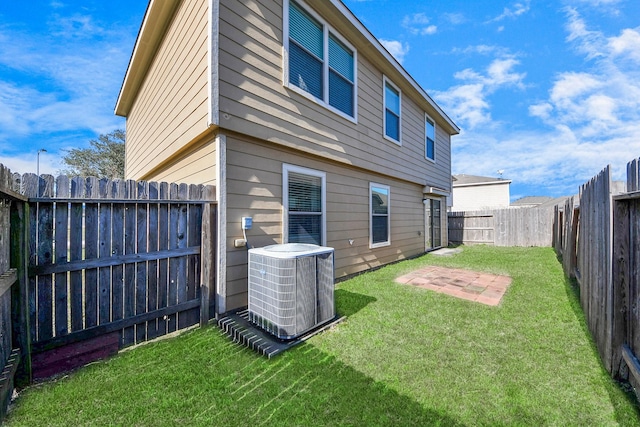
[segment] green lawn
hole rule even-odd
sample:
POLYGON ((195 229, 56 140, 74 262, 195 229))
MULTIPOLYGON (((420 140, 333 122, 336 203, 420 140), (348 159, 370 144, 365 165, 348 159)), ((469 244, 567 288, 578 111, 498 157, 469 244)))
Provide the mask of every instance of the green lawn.
POLYGON ((8 426, 65 425, 228 425, 311 426, 544 425, 606 426, 611 425, 640 425, 637 406, 604 371, 588 333, 575 291, 565 279, 551 248, 513 248, 465 247, 462 253, 447 258, 430 255, 389 266, 339 284, 336 291, 337 311, 349 317, 336 327, 269 361, 231 342, 215 327, 193 330, 178 337, 144 345, 106 361, 88 366, 62 379, 31 388, 22 393, 8 420, 8 426), (514 280, 499 307, 490 307, 394 282, 395 277, 428 264, 465 268, 510 275, 514 280))

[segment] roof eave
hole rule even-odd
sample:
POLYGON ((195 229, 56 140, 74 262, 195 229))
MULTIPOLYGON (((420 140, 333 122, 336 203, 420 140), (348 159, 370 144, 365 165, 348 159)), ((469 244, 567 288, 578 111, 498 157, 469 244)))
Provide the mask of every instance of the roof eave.
POLYGON ((133 103, 136 94, 153 59, 167 27, 177 7, 180 2, 173 0, 150 0, 141 26, 139 31, 116 103, 115 110, 115 115, 126 117, 133 103))

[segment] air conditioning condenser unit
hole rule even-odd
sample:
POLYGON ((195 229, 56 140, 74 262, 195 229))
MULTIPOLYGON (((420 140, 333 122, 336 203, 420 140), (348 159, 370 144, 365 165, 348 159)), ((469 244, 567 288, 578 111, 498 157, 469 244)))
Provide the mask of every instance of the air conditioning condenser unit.
POLYGON ((248 249, 248 311, 250 321, 280 339, 293 339, 335 318, 334 287, 334 248, 308 244, 292 243, 248 249))

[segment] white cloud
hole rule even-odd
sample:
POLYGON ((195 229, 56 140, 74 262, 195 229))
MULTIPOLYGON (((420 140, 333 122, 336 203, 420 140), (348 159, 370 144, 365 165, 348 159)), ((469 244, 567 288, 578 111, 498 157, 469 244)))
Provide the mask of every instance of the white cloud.
MULTIPOLYGON (((575 52, 584 56, 586 65, 579 71, 569 70, 556 74, 546 98, 531 104, 528 109, 530 115, 541 119, 548 128, 537 131, 522 131, 497 123, 490 132, 474 127, 473 116, 466 112, 468 131, 455 138, 453 146, 454 173, 468 173, 493 176, 496 169, 506 169, 505 175, 519 183, 544 189, 551 194, 575 194, 578 190, 578 186, 596 174, 608 164, 612 165, 615 180, 625 179, 625 164, 640 153, 640 71, 637 65, 637 29, 625 29, 613 38, 592 29, 574 7, 566 10, 568 42, 575 52)), ((483 85, 492 82, 515 86, 524 82, 516 76, 513 64, 504 58, 503 62, 496 61, 482 74, 467 69, 459 75, 483 85)), ((479 99, 487 99, 487 89, 475 92, 479 99)), ((490 117, 490 109, 481 110, 485 118, 490 117)), ((456 93, 461 89, 455 86, 449 92, 456 93)))
POLYGON ((500 46, 480 44, 481 45, 472 45, 465 48, 456 48, 452 49, 452 53, 457 54, 471 54, 475 53, 483 55, 493 55, 497 57, 510 57, 512 56, 506 48, 500 46))
POLYGON ((620 11, 616 6, 622 2, 622 0, 568 0, 568 3, 572 3, 578 7, 585 7, 589 8, 596 9, 600 12, 604 12, 609 14, 615 16, 619 15, 620 11))
POLYGON ((552 105, 546 102, 529 106, 529 114, 534 117, 538 117, 544 120, 548 119, 553 109, 552 105))
POLYGON ((527 0, 523 2, 518 2, 514 3, 511 7, 506 7, 503 9, 503 13, 496 17, 490 20, 489 22, 495 22, 500 21, 507 18, 516 18, 526 13, 530 10, 530 2, 531 1, 527 0))
POLYGON ((494 176, 497 169, 504 169, 506 177, 517 183, 550 195, 568 195, 577 193, 579 186, 609 164, 613 167, 614 179, 624 180, 626 163, 640 154, 640 33, 639 27, 624 29, 613 35, 596 30, 583 18, 577 7, 565 9, 567 44, 574 54, 582 56, 581 67, 560 72, 553 77, 549 91, 528 105, 528 114, 541 120, 541 129, 525 131, 492 119, 491 94, 504 88, 525 88, 524 74, 518 72, 518 58, 493 46, 479 45, 458 50, 453 53, 492 55, 496 58, 484 70, 470 68, 459 71, 455 76, 463 83, 433 95, 464 131, 454 138, 452 146, 453 173, 463 173, 494 176))
POLYGON ((431 35, 437 33, 437 26, 430 23, 430 19, 423 13, 417 13, 412 15, 408 15, 403 18, 402 25, 405 28, 415 35, 431 35))
POLYGON ((548 102, 555 112, 553 119, 555 126, 570 126, 579 138, 588 139, 597 138, 602 145, 609 141, 636 138, 640 144, 640 134, 632 133, 625 136, 623 131, 637 132, 637 127, 625 127, 626 123, 636 123, 640 121, 640 72, 634 62, 640 57, 636 50, 640 47, 640 34, 634 29, 625 29, 616 37, 606 37, 602 32, 591 30, 575 8, 566 10, 569 39, 577 50, 593 61, 591 68, 578 72, 564 72, 556 76, 549 94, 548 102))
POLYGON ((455 25, 459 25, 465 22, 466 22, 466 20, 465 16, 461 13, 446 13, 442 15, 443 19, 450 24, 455 25))
POLYGON ((489 96, 497 90, 508 87, 524 88, 525 73, 518 73, 513 70, 519 64, 518 60, 512 57, 501 57, 493 60, 482 74, 470 68, 456 73, 453 77, 465 83, 453 87, 446 91, 440 92, 434 92, 434 96, 453 117, 455 121, 472 130, 479 126, 492 126, 490 110, 489 96))
MULTIPOLYGON (((119 87, 123 77, 133 44, 133 31, 127 31, 115 26, 107 31, 94 22, 91 17, 53 15, 55 19, 49 23, 49 29, 36 34, 16 26, 0 26, 0 66, 5 70, 0 76, 0 147, 4 155, 11 155, 29 148, 16 146, 16 140, 26 141, 22 145, 36 144, 46 135, 47 150, 52 154, 63 146, 88 144, 87 134, 92 137, 123 127, 123 119, 115 116, 113 111, 119 87)), ((51 7, 62 8, 62 4, 54 3, 51 7)))
POLYGON ((608 39, 608 46, 612 54, 618 57, 626 56, 629 59, 640 63, 640 31, 637 29, 624 29, 619 37, 612 37, 608 39))
POLYGON ((392 54, 399 63, 402 63, 405 55, 409 52, 410 48, 408 44, 404 44, 400 41, 380 39, 380 43, 392 54))
MULTIPOLYGON (((35 173, 38 171, 37 150, 32 153, 22 153, 11 156, 11 155, 0 154, 0 164, 4 165, 10 169, 12 173, 18 173, 22 174, 27 173, 35 173)), ((40 155, 39 170, 40 174, 46 174, 57 175, 62 168, 62 165, 58 156, 50 153, 41 153, 40 155)))

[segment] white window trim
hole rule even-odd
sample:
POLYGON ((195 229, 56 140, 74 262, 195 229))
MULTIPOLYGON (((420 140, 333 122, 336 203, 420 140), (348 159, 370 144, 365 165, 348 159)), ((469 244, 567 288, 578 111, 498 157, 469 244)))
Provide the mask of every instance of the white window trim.
POLYGON ((357 124, 358 110, 358 52, 341 34, 332 27, 302 0, 295 0, 307 13, 322 24, 323 28, 324 50, 323 73, 323 95, 324 99, 317 98, 308 92, 289 82, 289 0, 283 0, 283 7, 283 86, 292 91, 320 105, 345 119, 357 124), (354 106, 353 117, 330 105, 328 101, 329 97, 329 32, 347 47, 352 50, 354 62, 354 100, 353 98, 354 106))
POLYGON ((326 247, 326 219, 327 215, 326 208, 326 172, 283 163, 283 172, 282 203, 283 207, 282 218, 282 243, 289 243, 288 223, 289 215, 288 179, 289 172, 297 173, 321 178, 322 185, 321 198, 321 207, 322 211, 321 218, 322 229, 321 236, 321 245, 326 247))
POLYGON ((369 184, 369 248, 372 249, 382 247, 391 246, 391 195, 390 186, 371 182, 369 184), (373 187, 378 188, 386 189, 388 193, 388 202, 389 204, 387 212, 387 225, 388 235, 387 241, 373 244, 373 226, 372 195, 373 187))
POLYGON ((437 141, 437 125, 435 120, 426 113, 425 114, 425 128, 424 126, 425 132, 424 142, 425 144, 424 151, 425 159, 433 163, 436 163, 437 155, 436 151, 437 141), (433 123, 434 129, 434 159, 429 158, 427 155, 427 149, 426 142, 427 138, 426 131, 426 126, 427 120, 431 121, 433 123))
POLYGON ((397 86, 383 74, 383 83, 382 87, 383 91, 383 101, 382 105, 383 119, 383 137, 388 140, 398 145, 402 146, 402 92, 398 86, 397 86), (399 96, 399 138, 400 139, 396 140, 390 137, 386 133, 386 88, 387 84, 392 87, 398 92, 399 96))

